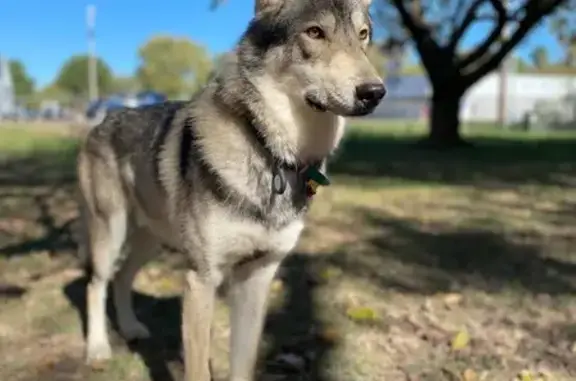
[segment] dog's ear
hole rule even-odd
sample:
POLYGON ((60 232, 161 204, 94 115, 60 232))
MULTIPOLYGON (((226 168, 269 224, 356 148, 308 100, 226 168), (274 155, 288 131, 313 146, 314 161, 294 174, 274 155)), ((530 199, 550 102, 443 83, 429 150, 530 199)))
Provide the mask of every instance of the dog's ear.
MULTIPOLYGON (((256 15, 279 8, 286 0, 255 0, 255 13, 256 15)), ((367 0, 362 0, 365 1, 367 0)))

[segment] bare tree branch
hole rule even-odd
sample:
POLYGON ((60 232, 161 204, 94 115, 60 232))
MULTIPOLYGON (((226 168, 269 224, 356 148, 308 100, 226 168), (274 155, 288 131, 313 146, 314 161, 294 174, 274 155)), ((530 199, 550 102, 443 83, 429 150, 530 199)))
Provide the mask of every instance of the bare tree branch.
MULTIPOLYGON (((432 38, 430 28, 423 20, 419 12, 421 9, 412 10, 408 10, 405 5, 403 0, 390 0, 399 12, 402 22, 411 34, 414 41, 422 62, 428 73, 432 75, 434 72, 430 69, 435 65, 434 56, 440 52, 440 47, 437 41, 432 38)), ((415 5, 419 6, 419 2, 415 5)))
POLYGON ((422 24, 421 19, 417 19, 412 12, 411 12, 406 8, 403 0, 392 0, 392 2, 398 11, 403 23, 409 31, 413 37, 417 45, 421 45, 429 35, 430 31, 422 24))
POLYGON ((487 74, 496 69, 500 65, 502 61, 521 40, 531 31, 533 26, 539 22, 545 17, 549 15, 559 5, 565 2, 565 0, 532 0, 526 5, 524 9, 526 13, 523 19, 519 21, 518 26, 510 38, 503 42, 499 50, 490 56, 487 56, 485 62, 479 62, 475 70, 463 76, 465 86, 470 86, 487 74))
MULTIPOLYGON (((448 49, 452 52, 455 51, 458 43, 461 39, 466 31, 470 26, 476 19, 476 14, 481 5, 484 4, 485 0, 475 0, 470 6, 468 10, 465 15, 463 20, 457 28, 455 28, 450 38, 450 41, 448 45, 448 49)), ((460 6, 463 4, 460 2, 460 6)))
POLYGON ((477 48, 464 58, 463 58, 459 64, 460 68, 464 68, 484 56, 503 33, 504 28, 508 19, 506 10, 501 0, 488 0, 498 15, 497 23, 492 30, 490 34, 477 48))

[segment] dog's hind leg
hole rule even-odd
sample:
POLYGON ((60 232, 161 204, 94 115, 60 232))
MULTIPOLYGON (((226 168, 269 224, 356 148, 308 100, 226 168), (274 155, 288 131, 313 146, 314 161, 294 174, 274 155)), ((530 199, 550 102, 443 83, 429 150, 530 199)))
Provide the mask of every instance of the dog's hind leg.
POLYGON ((86 344, 86 360, 90 362, 108 359, 112 355, 106 327, 106 310, 107 288, 108 284, 112 279, 126 239, 128 218, 127 206, 117 166, 111 158, 112 154, 107 151, 106 146, 100 146, 97 156, 91 150, 81 150, 78 163, 78 174, 82 204, 82 215, 86 223, 85 227, 87 251, 89 255, 91 271, 91 278, 87 288, 87 316, 88 322, 86 344))
POLYGON ((126 213, 123 209, 119 209, 105 220, 100 216, 92 216, 89 225, 89 237, 92 265, 92 276, 87 291, 88 328, 87 339, 87 351, 86 356, 88 362, 105 360, 111 357, 111 350, 106 328, 106 309, 107 287, 114 274, 116 263, 119 259, 126 234, 127 223, 126 218, 126 213))
POLYGON ((123 337, 128 340, 139 339, 144 339, 149 337, 149 333, 146 327, 138 321, 133 308, 132 291, 132 285, 135 277, 138 272, 145 264, 159 253, 159 245, 157 240, 150 233, 147 228, 138 228, 128 237, 128 245, 129 253, 127 258, 115 277, 113 285, 113 293, 116 310, 119 329, 123 337))
POLYGON ((235 270, 232 276, 232 281, 229 290, 231 313, 230 317, 231 321, 230 376, 230 381, 252 381, 257 355, 260 338, 266 313, 267 302, 270 285, 279 266, 279 261, 261 264, 248 264, 235 270))

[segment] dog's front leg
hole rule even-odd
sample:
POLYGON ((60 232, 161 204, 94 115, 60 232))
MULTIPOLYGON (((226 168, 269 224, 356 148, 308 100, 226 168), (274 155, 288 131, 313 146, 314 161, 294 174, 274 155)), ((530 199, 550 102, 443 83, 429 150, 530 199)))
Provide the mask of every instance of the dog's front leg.
POLYGON ((266 311, 269 288, 280 262, 260 264, 248 264, 235 270, 232 276, 229 293, 231 312, 230 317, 231 321, 230 356, 230 381, 252 381, 259 343, 266 311))
POLYGON ((210 366, 210 353, 211 327, 213 315, 213 309, 216 292, 216 284, 212 280, 201 277, 194 271, 187 271, 185 290, 183 300, 183 310, 182 326, 184 354, 185 376, 185 381, 211 381, 210 366))

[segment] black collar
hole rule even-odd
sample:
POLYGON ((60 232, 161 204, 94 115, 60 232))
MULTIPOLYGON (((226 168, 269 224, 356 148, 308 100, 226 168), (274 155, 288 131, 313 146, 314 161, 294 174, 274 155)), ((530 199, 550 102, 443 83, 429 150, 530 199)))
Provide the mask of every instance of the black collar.
POLYGON ((253 137, 259 148, 265 155, 272 170, 272 174, 273 178, 272 185, 274 193, 278 194, 282 194, 285 192, 287 185, 286 172, 292 172, 299 173, 299 170, 306 164, 296 164, 288 162, 274 153, 269 147, 262 133, 260 128, 255 121, 254 118, 247 118, 247 130, 253 137))

